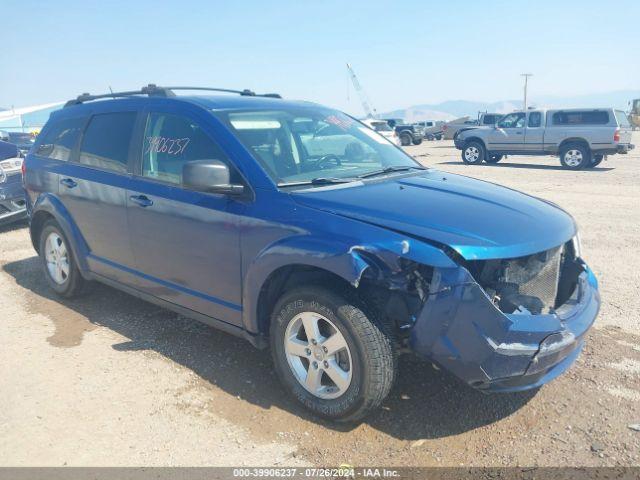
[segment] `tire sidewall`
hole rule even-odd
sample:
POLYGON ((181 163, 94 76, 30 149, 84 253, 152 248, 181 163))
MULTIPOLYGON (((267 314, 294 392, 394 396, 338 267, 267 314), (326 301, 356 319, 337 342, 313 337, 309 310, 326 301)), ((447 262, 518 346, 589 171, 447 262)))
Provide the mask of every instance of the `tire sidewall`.
POLYGON ((322 417, 335 420, 348 416, 358 411, 365 401, 368 374, 366 364, 364 360, 364 348, 357 333, 342 310, 349 304, 338 296, 321 288, 301 288, 284 295, 275 307, 271 321, 270 342, 276 370, 280 379, 289 391, 306 407, 322 417), (352 367, 352 378, 351 383, 346 392, 336 399, 322 399, 315 396, 304 388, 295 377, 290 368, 287 360, 283 341, 286 329, 290 321, 298 314, 307 311, 315 312, 322 315, 328 319, 338 328, 345 339, 350 350, 352 367))
POLYGON ((400 135, 401 146, 408 146, 412 144, 412 140, 413 140, 409 134, 405 133, 404 133, 400 135))

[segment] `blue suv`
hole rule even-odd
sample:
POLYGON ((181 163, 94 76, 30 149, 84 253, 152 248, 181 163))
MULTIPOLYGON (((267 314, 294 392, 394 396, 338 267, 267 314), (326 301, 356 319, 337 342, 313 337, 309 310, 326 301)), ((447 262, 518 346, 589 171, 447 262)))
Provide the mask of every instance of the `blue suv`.
POLYGON ((425 168, 386 139, 348 115, 313 103, 286 101, 273 94, 258 95, 246 90, 208 96, 175 96, 179 87, 148 86, 141 90, 103 95, 83 94, 53 114, 25 160, 24 173, 31 237, 50 287, 64 298, 77 294, 88 281, 97 280, 249 340, 255 347, 270 347, 275 368, 284 388, 310 410, 326 418, 348 422, 360 418, 380 405, 393 385, 399 354, 411 352, 431 360, 472 387, 486 391, 516 391, 539 387, 568 369, 582 350, 584 336, 598 314, 600 302, 595 276, 581 258, 576 226, 571 216, 554 204, 493 184, 425 168))

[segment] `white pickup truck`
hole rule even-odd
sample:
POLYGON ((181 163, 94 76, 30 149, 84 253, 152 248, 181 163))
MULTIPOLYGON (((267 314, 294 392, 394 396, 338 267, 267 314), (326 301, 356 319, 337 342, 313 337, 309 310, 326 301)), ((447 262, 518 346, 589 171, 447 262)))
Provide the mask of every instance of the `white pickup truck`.
POLYGON ((624 154, 635 147, 631 142, 631 127, 624 111, 608 108, 603 109, 566 109, 548 110, 534 109, 526 111, 519 111, 504 115, 494 126, 473 128, 462 131, 454 139, 455 147, 462 151, 462 161, 468 164, 497 163, 506 155, 558 155, 562 165, 566 168, 575 170, 594 167, 602 162, 607 155, 619 153, 624 154))

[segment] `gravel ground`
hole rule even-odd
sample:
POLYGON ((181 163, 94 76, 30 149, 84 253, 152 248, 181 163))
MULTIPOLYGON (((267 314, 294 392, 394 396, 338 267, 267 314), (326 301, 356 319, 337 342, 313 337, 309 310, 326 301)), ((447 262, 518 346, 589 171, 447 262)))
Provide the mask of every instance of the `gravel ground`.
POLYGON ((56 298, 46 286, 24 224, 0 229, 0 300, 3 306, 0 328, 0 465, 129 465, 357 465, 432 466, 581 465, 640 465, 640 433, 629 427, 640 422, 640 256, 631 253, 640 241, 640 153, 614 157, 594 170, 578 172, 561 170, 557 159, 515 157, 494 166, 465 167, 450 142, 440 141, 406 148, 426 165, 506 185, 558 203, 575 217, 582 231, 583 254, 600 279, 603 302, 601 314, 580 359, 568 373, 535 393, 484 396, 427 363, 408 357, 402 359, 398 382, 381 410, 359 425, 335 426, 310 417, 283 393, 273 373, 268 352, 254 350, 250 344, 104 286, 97 286, 87 296, 71 301, 56 298))

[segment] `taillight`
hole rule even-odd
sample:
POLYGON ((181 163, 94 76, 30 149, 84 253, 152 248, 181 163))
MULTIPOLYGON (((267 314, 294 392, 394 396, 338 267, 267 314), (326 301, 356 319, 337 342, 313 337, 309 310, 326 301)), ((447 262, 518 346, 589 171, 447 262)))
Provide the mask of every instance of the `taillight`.
POLYGON ((21 171, 23 179, 25 178, 26 172, 26 163, 25 158, 23 158, 21 167, 21 171))
POLYGON ((620 131, 618 130, 616 130, 613 137, 614 142, 619 142, 620 140, 620 131))

